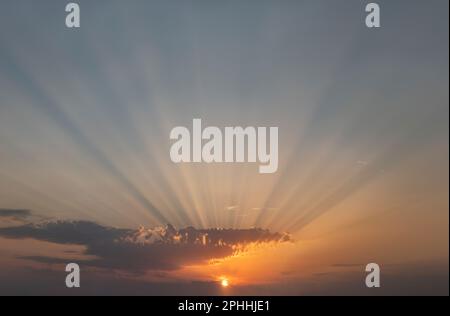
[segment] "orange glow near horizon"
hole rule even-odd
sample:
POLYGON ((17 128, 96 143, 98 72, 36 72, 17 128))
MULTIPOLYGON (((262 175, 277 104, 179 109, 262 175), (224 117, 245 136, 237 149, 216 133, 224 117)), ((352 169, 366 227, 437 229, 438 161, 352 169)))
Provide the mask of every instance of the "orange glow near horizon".
POLYGON ((223 288, 227 288, 237 286, 263 284, 277 282, 281 278, 287 262, 291 259, 291 255, 295 254, 296 244, 290 243, 288 244, 279 244, 278 246, 270 245, 262 245, 252 248, 248 251, 243 251, 236 255, 221 259, 211 260, 202 264, 185 266, 171 274, 174 279, 195 280, 207 282, 214 279, 223 288))

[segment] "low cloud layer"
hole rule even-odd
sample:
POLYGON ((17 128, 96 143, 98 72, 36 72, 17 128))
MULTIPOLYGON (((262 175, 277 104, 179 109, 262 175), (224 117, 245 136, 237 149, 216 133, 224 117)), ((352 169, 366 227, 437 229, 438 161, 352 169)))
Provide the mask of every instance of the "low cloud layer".
POLYGON ((21 225, 27 223, 32 216, 33 216, 31 211, 23 209, 0 209, 0 227, 4 227, 17 225, 21 225))
POLYGON ((9 219, 21 220, 31 216, 31 211, 27 210, 7 209, 0 209, 0 219, 11 218, 9 219))
MULTIPOLYGON (((60 244, 86 246, 85 255, 92 256, 96 259, 75 262, 81 263, 87 266, 111 269, 118 269, 136 273, 142 273, 149 270, 173 270, 185 265, 205 262, 209 260, 224 258, 245 250, 248 245, 252 244, 281 243, 290 241, 290 237, 286 234, 274 233, 261 229, 196 229, 192 227, 177 230, 171 225, 151 229, 143 228, 136 230, 107 227, 88 221, 54 221, 37 224, 29 224, 12 227, 0 228, 0 236, 5 238, 20 239, 28 238, 60 244)), ((54 264, 67 263, 67 259, 63 261, 56 257, 21 257, 38 262, 54 264)))

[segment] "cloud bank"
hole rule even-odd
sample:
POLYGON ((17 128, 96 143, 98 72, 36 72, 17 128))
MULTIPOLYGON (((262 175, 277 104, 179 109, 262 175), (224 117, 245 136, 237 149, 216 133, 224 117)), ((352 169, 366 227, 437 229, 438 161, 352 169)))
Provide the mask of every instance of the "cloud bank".
MULTIPOLYGON (((246 250, 247 245, 290 242, 290 238, 288 234, 274 233, 267 230, 255 228, 249 229, 198 229, 191 227, 177 229, 169 224, 165 227, 130 229, 107 227, 88 221, 51 221, 37 224, 28 224, 12 227, 0 228, 0 236, 5 238, 20 239, 28 238, 60 244, 85 246, 85 254, 95 259, 82 261, 78 260, 74 261, 87 266, 109 269, 117 269, 137 273, 143 273, 149 270, 174 270, 186 265, 205 262, 209 260, 224 258, 246 250)), ((67 263, 67 259, 63 260, 50 257, 35 257, 21 257, 38 262, 52 264, 67 263)))
POLYGON ((7 209, 0 209, 0 219, 9 218, 9 219, 22 220, 30 216, 31 216, 31 211, 27 210, 7 209))

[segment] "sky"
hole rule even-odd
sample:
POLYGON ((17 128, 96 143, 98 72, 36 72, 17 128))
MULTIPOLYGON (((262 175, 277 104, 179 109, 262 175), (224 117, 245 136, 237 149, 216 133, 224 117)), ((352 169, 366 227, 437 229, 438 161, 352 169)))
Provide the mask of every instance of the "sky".
POLYGON ((180 294, 219 295, 448 294, 449 178, 448 1, 377 1, 381 8, 381 28, 370 29, 365 26, 365 1, 268 1, 206 1, 200 0, 142 1, 77 1, 81 8, 81 29, 68 29, 65 25, 65 1, 3 0, 0 12, 0 276, 0 294, 180 294), (203 126, 275 126, 279 128, 279 168, 275 174, 259 174, 256 164, 174 164, 170 159, 170 132, 176 125, 191 128, 194 117, 202 119, 203 126), (64 288, 64 264, 79 261, 87 284, 74 292, 64 288), (382 267, 383 287, 375 290, 365 288, 365 264, 376 262, 382 267), (224 277, 231 282, 228 288, 219 287, 224 277))

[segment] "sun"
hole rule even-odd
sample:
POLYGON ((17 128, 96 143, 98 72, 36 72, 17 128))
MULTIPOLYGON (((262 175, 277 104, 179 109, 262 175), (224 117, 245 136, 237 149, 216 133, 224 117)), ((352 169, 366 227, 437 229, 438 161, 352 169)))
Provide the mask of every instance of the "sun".
POLYGON ((229 280, 225 278, 224 277, 221 281, 221 286, 225 288, 229 286, 229 280))

